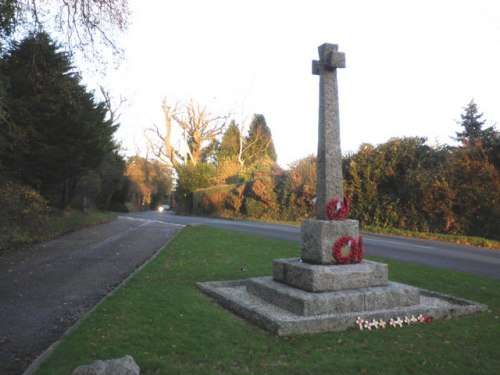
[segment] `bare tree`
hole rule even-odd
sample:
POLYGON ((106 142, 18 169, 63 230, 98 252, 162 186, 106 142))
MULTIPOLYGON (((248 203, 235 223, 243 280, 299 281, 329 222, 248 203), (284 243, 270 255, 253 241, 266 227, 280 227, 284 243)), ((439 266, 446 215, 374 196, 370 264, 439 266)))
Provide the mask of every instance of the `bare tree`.
POLYGON ((228 115, 222 116, 214 116, 209 113, 206 108, 197 104, 192 100, 186 103, 176 103, 171 105, 164 99, 162 103, 162 109, 164 114, 165 124, 165 132, 161 131, 159 127, 155 125, 147 132, 155 137, 148 136, 148 143, 156 156, 163 160, 167 160, 176 168, 182 160, 196 164, 202 160, 203 150, 209 142, 213 141, 222 131, 227 123, 228 115), (185 158, 181 158, 181 153, 172 146, 172 124, 177 125, 183 132, 186 145, 185 158))
POLYGON ((165 123, 164 122, 165 132, 162 131, 160 127, 155 124, 154 123, 152 128, 148 129, 145 134, 148 142, 149 147, 152 151, 154 155, 164 162, 169 163, 176 169, 181 163, 179 153, 172 145, 172 129, 173 115, 178 109, 179 104, 177 103, 172 105, 168 103, 166 99, 164 99, 161 106, 163 111, 165 123))
POLYGON ((190 159, 193 164, 200 162, 202 158, 202 150, 207 143, 213 141, 223 130, 227 122, 228 116, 214 116, 209 113, 206 108, 195 103, 192 100, 183 106, 183 110, 173 113, 173 119, 183 130, 186 137, 190 159))
MULTIPOLYGON (((12 30, 18 30, 31 32, 43 29, 57 34, 58 41, 62 43, 71 51, 80 50, 86 58, 93 60, 100 57, 98 51, 104 46, 111 49, 113 56, 122 56, 122 51, 116 43, 116 33, 120 33, 127 29, 130 12, 128 6, 129 0, 64 0, 60 1, 52 0, 5 0, 5 4, 0 5, 6 10, 5 14, 8 19, 3 21, 0 26, 5 34, 12 34, 12 30)), ((99 59, 100 62, 109 56, 99 59)))

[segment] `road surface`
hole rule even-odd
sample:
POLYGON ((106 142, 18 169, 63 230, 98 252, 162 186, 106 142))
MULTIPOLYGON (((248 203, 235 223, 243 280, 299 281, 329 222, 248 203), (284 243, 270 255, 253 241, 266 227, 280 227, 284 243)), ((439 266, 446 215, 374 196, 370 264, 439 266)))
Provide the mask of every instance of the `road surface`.
POLYGON ((34 246, 0 254, 0 374, 5 375, 21 374, 35 358, 54 342, 58 340, 64 332, 83 316, 136 269, 149 259, 180 230, 180 226, 157 221, 148 221, 143 219, 121 218, 111 222, 83 229, 34 246))
MULTIPOLYGON (((440 268, 464 272, 480 276, 500 279, 500 250, 491 250, 439 241, 417 239, 395 236, 378 235, 363 233, 364 249, 367 256, 379 257, 407 262, 427 265, 440 268)), ((273 224, 227 220, 223 219, 174 215, 172 212, 165 212, 145 211, 126 215, 142 218, 185 225, 193 223, 201 224, 263 236, 300 242, 300 227, 292 225, 273 224)))

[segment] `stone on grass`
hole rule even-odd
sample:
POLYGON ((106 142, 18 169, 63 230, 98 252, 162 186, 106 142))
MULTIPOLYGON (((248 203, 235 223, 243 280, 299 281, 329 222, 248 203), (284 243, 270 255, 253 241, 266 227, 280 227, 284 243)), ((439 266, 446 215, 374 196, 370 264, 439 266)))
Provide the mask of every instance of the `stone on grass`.
POLYGON ((118 359, 104 360, 98 360, 93 363, 89 365, 83 365, 76 368, 70 375, 140 375, 140 369, 134 360, 132 356, 128 355, 123 357, 118 359))

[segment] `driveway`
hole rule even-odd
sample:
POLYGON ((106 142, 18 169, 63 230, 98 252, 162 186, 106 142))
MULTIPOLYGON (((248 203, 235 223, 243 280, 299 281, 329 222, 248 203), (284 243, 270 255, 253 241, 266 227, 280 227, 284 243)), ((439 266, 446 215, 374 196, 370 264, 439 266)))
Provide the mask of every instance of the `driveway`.
POLYGON ((152 220, 121 217, 111 222, 83 229, 37 245, 0 255, 0 374, 20 374, 49 346, 60 338, 62 334, 127 277, 159 251, 183 226, 152 220))

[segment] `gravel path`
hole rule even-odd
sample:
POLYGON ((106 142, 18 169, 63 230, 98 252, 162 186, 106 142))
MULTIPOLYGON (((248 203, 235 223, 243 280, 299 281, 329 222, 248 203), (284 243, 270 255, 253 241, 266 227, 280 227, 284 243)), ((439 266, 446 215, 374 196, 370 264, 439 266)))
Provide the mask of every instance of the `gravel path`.
POLYGON ((156 221, 121 217, 111 222, 80 230, 37 245, 0 255, 0 374, 20 374, 49 346, 60 338, 62 334, 135 270, 150 258, 180 230, 182 226, 156 221))

